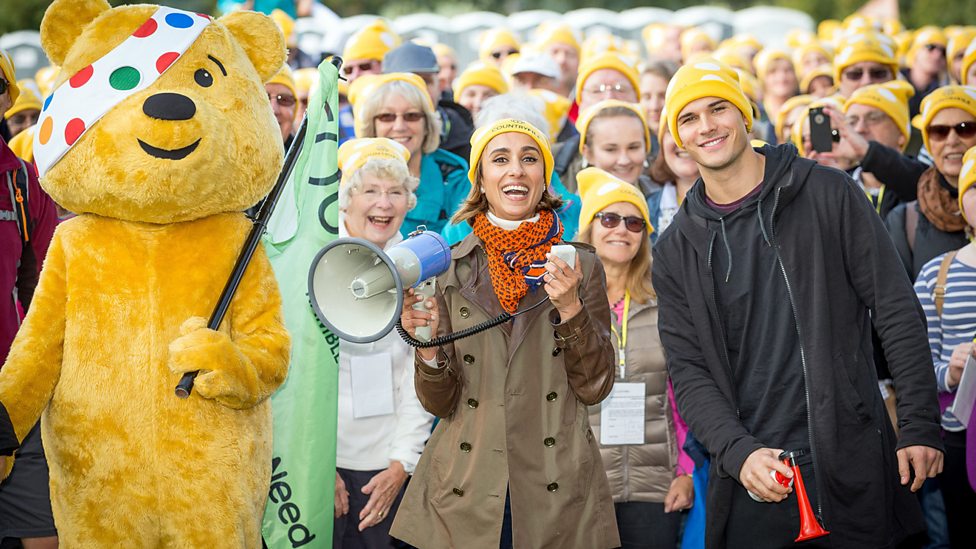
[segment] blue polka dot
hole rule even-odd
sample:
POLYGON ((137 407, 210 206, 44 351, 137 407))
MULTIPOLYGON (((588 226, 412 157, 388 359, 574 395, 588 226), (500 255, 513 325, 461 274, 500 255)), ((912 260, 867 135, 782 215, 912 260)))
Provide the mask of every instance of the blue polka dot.
POLYGON ((45 99, 43 104, 42 111, 46 111, 53 98, 53 93, 52 93, 45 99))
POLYGON ((193 19, 188 15, 180 13, 172 13, 165 16, 165 21, 169 26, 182 29, 191 27, 193 24, 193 19))

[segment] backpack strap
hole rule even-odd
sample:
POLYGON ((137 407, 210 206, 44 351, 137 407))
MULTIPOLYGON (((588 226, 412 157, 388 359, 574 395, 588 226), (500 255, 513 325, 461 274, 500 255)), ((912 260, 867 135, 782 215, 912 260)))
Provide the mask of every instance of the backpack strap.
POLYGON ((941 319, 943 306, 946 294, 946 283, 950 266, 958 251, 951 251, 944 255, 940 265, 933 293, 933 298, 935 305, 937 314, 941 319))
POLYGON ((27 247, 30 240, 30 236, 33 228, 29 212, 29 196, 27 168, 23 160, 17 159, 20 163, 20 167, 12 178, 10 171, 6 173, 8 188, 10 195, 13 209, 13 213, 22 242, 23 246, 27 247))
POLYGON ((919 213, 917 209, 917 200, 906 204, 905 215, 905 227, 907 243, 910 251, 914 254, 914 248, 917 228, 919 220, 919 213))

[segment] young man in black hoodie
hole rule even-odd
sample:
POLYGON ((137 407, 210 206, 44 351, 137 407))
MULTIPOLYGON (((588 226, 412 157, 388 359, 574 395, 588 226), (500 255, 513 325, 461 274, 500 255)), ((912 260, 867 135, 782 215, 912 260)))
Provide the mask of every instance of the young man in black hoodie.
POLYGON ((792 545, 801 525, 796 495, 773 479, 774 471, 791 478, 793 472, 778 459, 782 450, 795 451, 813 512, 830 535, 808 542, 806 546, 855 547, 890 547, 925 527, 913 491, 943 468, 936 386, 922 311, 880 219, 847 175, 798 157, 792 145, 754 149, 748 145, 753 112, 732 68, 708 58, 680 68, 668 88, 665 111, 672 136, 697 162, 702 178, 689 193, 671 227, 662 234, 654 248, 654 284, 659 300, 659 325, 681 414, 712 455, 708 494, 708 547, 782 547, 792 545), (898 394, 899 436, 891 428, 878 388, 871 341, 871 320, 881 337, 898 394))

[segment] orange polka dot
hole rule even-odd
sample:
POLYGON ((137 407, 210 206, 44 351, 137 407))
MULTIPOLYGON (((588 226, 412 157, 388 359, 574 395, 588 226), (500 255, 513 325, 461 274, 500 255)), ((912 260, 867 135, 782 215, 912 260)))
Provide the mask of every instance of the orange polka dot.
POLYGON ((45 145, 48 143, 53 132, 53 118, 48 117, 42 122, 39 134, 39 141, 41 145, 45 145))

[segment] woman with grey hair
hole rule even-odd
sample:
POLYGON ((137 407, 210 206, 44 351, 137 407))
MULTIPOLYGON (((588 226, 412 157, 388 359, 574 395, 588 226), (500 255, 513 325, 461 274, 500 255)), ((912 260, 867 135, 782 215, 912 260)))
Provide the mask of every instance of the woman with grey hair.
MULTIPOLYGON (((476 129, 490 125, 499 120, 512 119, 526 122, 537 128, 545 135, 549 135, 549 125, 543 114, 545 103, 540 97, 524 93, 506 93, 486 99, 481 105, 476 121, 476 129)), ((563 204, 555 210, 564 228, 564 237, 571 241, 577 232, 581 203, 579 196, 567 190, 556 173, 553 173, 548 192, 561 198, 563 204)), ((452 244, 459 242, 472 232, 469 223, 453 223, 446 226, 442 233, 445 239, 452 244)))
POLYGON ((354 109, 356 137, 386 137, 404 146, 411 153, 408 165, 410 175, 420 180, 416 193, 416 205, 408 212, 400 231, 405 236, 423 224, 427 229, 440 232, 469 192, 470 185, 467 179, 468 163, 460 157, 440 148, 441 121, 429 96, 425 82, 418 75, 410 73, 391 73, 379 75, 366 75, 354 81, 350 88, 349 97, 354 109))
MULTIPOLYGON (((336 455, 335 520, 332 546, 337 549, 391 547, 389 531, 408 477, 413 473, 430 432, 433 417, 422 408, 414 389, 414 352, 394 331, 378 341, 364 344, 339 341, 338 421, 336 455)), ((408 211, 416 203, 417 178, 410 175, 408 164, 410 155, 406 148, 384 137, 347 140, 339 149, 339 162, 342 173, 339 190, 340 236, 362 238, 384 249, 390 248, 402 240, 399 230, 408 211)))

